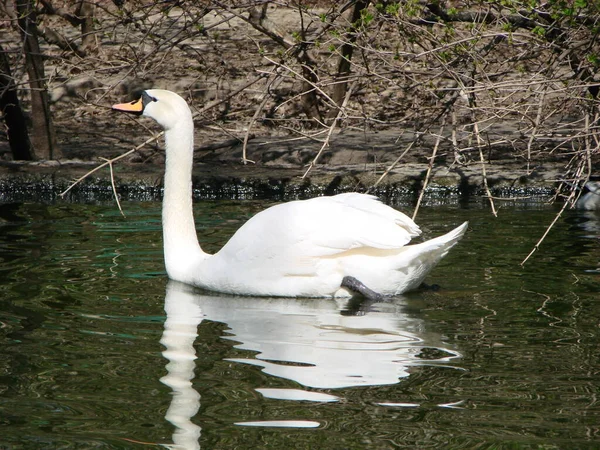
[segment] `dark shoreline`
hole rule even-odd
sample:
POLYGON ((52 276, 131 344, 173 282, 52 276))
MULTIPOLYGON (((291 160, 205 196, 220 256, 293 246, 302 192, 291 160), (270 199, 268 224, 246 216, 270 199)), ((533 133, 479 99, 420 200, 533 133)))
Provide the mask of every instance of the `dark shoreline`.
MULTIPOLYGON (((223 164, 196 164, 193 175, 194 199, 268 199, 283 201, 351 191, 370 192, 388 201, 400 198, 416 198, 421 190, 427 167, 414 163, 401 165, 389 174, 377 187, 373 187, 384 170, 373 172, 354 166, 340 166, 336 167, 316 166, 306 178, 302 178, 305 168, 271 167, 227 163, 223 164)), ((0 162, 0 202, 33 201, 49 202, 59 199, 59 194, 68 188, 74 180, 98 166, 101 162, 52 162, 27 163, 0 162)), ((497 164, 486 165, 486 177, 492 196, 505 198, 542 197, 549 199, 553 195, 564 166, 560 164, 548 164, 526 176, 515 170, 514 165, 497 164)), ((114 171, 115 183, 121 200, 156 201, 161 200, 163 168, 160 164, 128 164, 115 164, 114 171)), ((466 167, 438 167, 432 171, 425 198, 485 196, 481 167, 474 164, 466 167)), ((69 202, 108 201, 114 199, 109 168, 105 166, 75 186, 64 198, 69 202)))

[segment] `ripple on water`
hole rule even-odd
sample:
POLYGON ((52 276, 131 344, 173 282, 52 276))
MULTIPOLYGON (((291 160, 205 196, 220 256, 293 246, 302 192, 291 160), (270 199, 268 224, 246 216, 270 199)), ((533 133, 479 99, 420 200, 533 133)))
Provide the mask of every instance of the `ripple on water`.
MULTIPOLYGON (((470 231, 427 280, 440 285, 441 290, 415 293, 369 310, 362 316, 348 316, 345 304, 318 300, 262 299, 194 294, 188 299, 176 295, 176 303, 187 307, 177 318, 177 308, 167 310, 167 318, 191 328, 165 333, 165 290, 160 233, 160 204, 127 204, 124 219, 113 205, 22 205, 0 208, 0 272, 0 448, 125 448, 148 444, 174 445, 178 438, 194 436, 200 448, 394 448, 489 448, 501 446, 528 447, 592 448, 597 440, 600 409, 596 403, 600 305, 597 301, 599 243, 593 218, 574 216, 558 224, 525 268, 519 265, 556 213, 546 207, 503 209, 496 219, 479 206, 422 208, 419 221, 429 238, 468 218, 470 231)), ((208 250, 218 249, 239 224, 263 204, 235 202, 197 202, 199 230, 208 250)))

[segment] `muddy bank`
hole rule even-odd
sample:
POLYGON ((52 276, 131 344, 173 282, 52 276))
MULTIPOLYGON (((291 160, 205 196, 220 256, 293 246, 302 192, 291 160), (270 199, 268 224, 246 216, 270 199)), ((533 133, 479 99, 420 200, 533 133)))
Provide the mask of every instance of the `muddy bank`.
MULTIPOLYGON (((438 137, 434 133, 443 133, 426 190, 428 196, 469 196, 483 193, 484 176, 493 195, 507 197, 550 196, 560 180, 577 178, 569 164, 576 153, 585 156, 585 139, 580 92, 564 90, 566 84, 537 79, 541 71, 534 65, 529 79, 528 68, 504 63, 521 54, 522 46, 501 41, 487 57, 488 67, 472 81, 477 108, 472 108, 466 98, 455 96, 454 76, 448 76, 428 50, 423 54, 382 14, 382 23, 364 36, 364 61, 354 57, 352 72, 357 84, 333 136, 307 177, 302 177, 319 152, 331 120, 317 126, 303 109, 300 94, 305 91, 296 60, 283 57, 281 44, 252 24, 250 9, 234 13, 214 5, 210 11, 176 3, 165 8, 160 2, 139 10, 133 4, 99 10, 97 18, 108 33, 101 36, 89 58, 82 59, 42 41, 48 72, 54 74, 48 82, 57 137, 63 159, 57 162, 12 163, 9 146, 0 132, 0 201, 52 201, 75 180, 102 163, 102 158, 114 158, 136 146, 159 128, 150 119, 136 118, 111 111, 110 104, 131 100, 140 89, 155 87, 173 89, 184 96, 196 114, 194 185, 196 198, 270 198, 281 200, 354 190, 373 192, 385 198, 416 195, 422 188, 438 137), (242 144, 248 127, 254 136, 249 140, 246 157, 255 163, 242 165, 242 144), (449 98, 455 98, 452 111, 443 119, 439 114, 449 98), (540 98, 537 86, 541 81, 548 84, 540 98), (398 163, 380 183, 379 179, 398 159, 398 163), (489 73, 498 77, 497 83, 490 84, 489 73), (201 28, 185 26, 195 19, 201 28), (477 138, 474 132, 474 117, 478 124, 477 138), (536 110, 541 122, 530 112, 536 110)), ((160 200, 164 154, 161 143, 152 143, 114 165, 114 180, 121 199, 160 200)), ((275 27, 272 31, 297 48, 296 35, 300 25, 315 36, 323 31, 325 8, 308 11, 271 2, 264 14, 275 27)), ((310 56, 314 61, 323 95, 315 105, 327 117, 333 76, 338 62, 337 49, 345 43, 333 34, 323 34, 323 45, 311 44, 310 56)), ((72 201, 112 200, 111 173, 106 166, 72 189, 66 198, 72 201)), ((44 17, 45 22, 66 35, 75 31, 58 17, 44 17)), ((17 29, 3 34, 13 49, 21 49, 21 36, 17 29)), ((600 153, 591 151, 590 164, 592 174, 600 168, 600 153)), ((532 61, 542 62, 549 54, 542 48, 532 61)), ((458 35, 473 37, 469 27, 458 35)), ((476 46, 471 54, 482 56, 476 46)))
MULTIPOLYGON (((348 191, 369 191, 388 199, 415 196, 422 188, 430 163, 425 156, 433 146, 428 137, 424 138, 415 152, 407 153, 378 184, 379 179, 412 140, 411 134, 400 138, 392 133, 363 133, 347 130, 336 135, 315 166, 303 177, 309 165, 320 149, 320 144, 310 140, 290 140, 283 137, 255 137, 249 141, 247 157, 255 163, 242 164, 242 145, 239 139, 219 140, 218 136, 202 140, 206 143, 196 146, 195 163, 193 175, 194 194, 196 198, 268 198, 284 200, 348 191)), ((117 139, 113 145, 94 146, 91 138, 85 145, 78 145, 72 155, 86 158, 57 161, 23 162, 0 162, 0 201, 54 200, 77 179, 104 162, 98 158, 111 158, 130 149, 131 142, 117 139)), ((496 151, 485 155, 485 175, 492 194, 501 197, 550 196, 565 169, 565 161, 533 156, 528 163, 524 157, 496 151)), ((114 164, 113 171, 118 193, 123 200, 160 200, 164 158, 160 143, 154 147, 143 149, 114 164)), ((428 196, 466 196, 482 194, 484 189, 482 165, 473 154, 470 160, 457 161, 451 151, 441 149, 434 162, 426 192, 428 196)), ((111 200, 112 196, 111 173, 108 166, 98 170, 73 188, 65 198, 71 201, 111 200)))

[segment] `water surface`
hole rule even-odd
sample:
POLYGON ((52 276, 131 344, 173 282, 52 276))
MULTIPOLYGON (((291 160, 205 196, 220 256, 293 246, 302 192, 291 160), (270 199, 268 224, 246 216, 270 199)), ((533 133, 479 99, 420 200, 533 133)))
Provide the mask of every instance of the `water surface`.
MULTIPOLYGON (((524 268, 519 265, 558 211, 537 201, 506 205, 494 219, 481 201, 465 204, 431 204, 421 210, 418 221, 429 239, 469 219, 470 231, 426 281, 441 288, 413 293, 370 307, 346 301, 249 298, 207 294, 167 280, 163 272, 159 204, 126 202, 124 219, 113 204, 94 205, 17 203, 0 205, 0 448, 247 448, 594 448, 600 445, 599 365, 600 215, 569 211, 524 268)), ((197 201, 196 215, 203 248, 214 252, 250 215, 266 206, 265 202, 197 201)))

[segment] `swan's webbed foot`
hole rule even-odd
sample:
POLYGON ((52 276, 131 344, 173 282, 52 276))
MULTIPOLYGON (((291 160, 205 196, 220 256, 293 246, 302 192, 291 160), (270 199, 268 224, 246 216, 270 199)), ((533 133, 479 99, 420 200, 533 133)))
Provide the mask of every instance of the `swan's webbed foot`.
POLYGON ((365 285, 359 280, 354 277, 350 276, 345 276, 341 283, 341 287, 347 288, 352 292, 360 295, 372 302, 382 302, 386 300, 385 296, 376 292, 369 288, 365 285))
POLYGON ((421 284, 418 289, 420 290, 427 291, 432 291, 436 292, 440 290, 441 288, 441 286, 437 284, 433 284, 429 285, 425 283, 421 283, 421 284))

